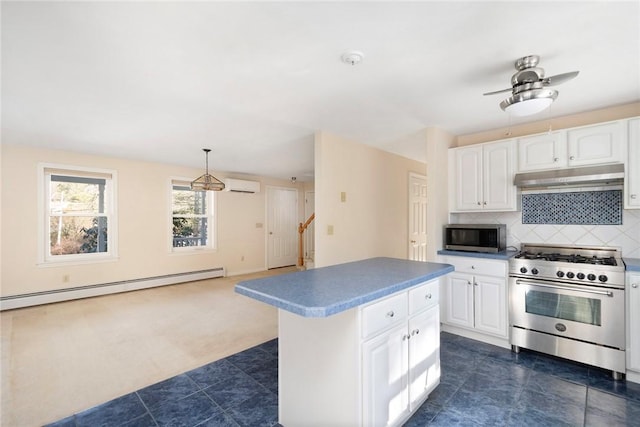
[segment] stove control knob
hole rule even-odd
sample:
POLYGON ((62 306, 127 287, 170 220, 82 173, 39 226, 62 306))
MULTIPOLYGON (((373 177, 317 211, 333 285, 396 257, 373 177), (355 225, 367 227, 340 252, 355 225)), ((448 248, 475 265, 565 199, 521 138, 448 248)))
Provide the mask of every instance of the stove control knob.
POLYGON ((605 282, 609 279, 608 278, 606 275, 599 275, 598 278, 599 281, 601 282, 605 282))
POLYGON ((570 279, 574 278, 574 276, 575 276, 573 272, 567 272, 566 277, 570 279))
POLYGON ((587 280, 594 281, 596 279, 596 275, 594 274, 588 274, 587 278, 589 279, 587 280))
POLYGON ((520 272, 524 274, 527 273, 527 268, 525 267, 521 267, 520 270, 520 272))
POLYGON ((539 272, 537 268, 533 268, 531 271, 532 274, 537 275, 539 272))
POLYGON ((583 280, 585 278, 585 274, 583 273, 578 273, 577 276, 578 279, 583 280))
POLYGON ((562 271, 557 271, 556 275, 558 275, 556 276, 560 278, 564 277, 564 272, 562 271))

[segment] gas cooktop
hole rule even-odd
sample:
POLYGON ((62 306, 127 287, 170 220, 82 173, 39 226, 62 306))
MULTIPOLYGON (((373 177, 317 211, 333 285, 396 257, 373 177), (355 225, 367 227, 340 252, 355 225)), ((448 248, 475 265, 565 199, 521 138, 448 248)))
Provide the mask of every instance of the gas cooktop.
POLYGON ((606 247, 557 245, 522 244, 521 252, 512 258, 509 264, 510 276, 525 278, 536 278, 585 285, 596 285, 618 287, 624 287, 624 265, 621 259, 620 251, 615 248, 606 247))

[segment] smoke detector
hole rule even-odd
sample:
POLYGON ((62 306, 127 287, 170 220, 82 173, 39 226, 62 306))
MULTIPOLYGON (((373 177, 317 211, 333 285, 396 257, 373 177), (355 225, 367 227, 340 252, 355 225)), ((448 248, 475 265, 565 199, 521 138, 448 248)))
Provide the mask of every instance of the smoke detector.
POLYGON ((363 61, 364 55, 362 52, 353 50, 352 51, 348 51, 342 54, 341 59, 345 64, 351 65, 353 66, 358 64, 363 61))

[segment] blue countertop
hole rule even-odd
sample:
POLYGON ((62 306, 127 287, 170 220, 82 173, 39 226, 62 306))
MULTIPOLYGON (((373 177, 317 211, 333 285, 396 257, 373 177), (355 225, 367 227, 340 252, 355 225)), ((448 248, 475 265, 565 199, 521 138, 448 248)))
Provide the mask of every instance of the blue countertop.
POLYGON ((624 258, 623 256, 623 261, 625 264, 626 271, 640 272, 640 259, 636 258, 624 258))
POLYGON ((445 250, 440 250, 436 253, 439 255, 448 256, 456 256, 469 257, 491 259, 508 260, 514 256, 520 252, 516 250, 509 250, 503 251, 496 253, 489 253, 469 252, 465 251, 445 250))
POLYGON ((264 278, 240 282, 235 287, 235 292, 305 317, 326 317, 375 300, 454 271, 453 266, 446 264, 414 261, 381 257, 264 278))

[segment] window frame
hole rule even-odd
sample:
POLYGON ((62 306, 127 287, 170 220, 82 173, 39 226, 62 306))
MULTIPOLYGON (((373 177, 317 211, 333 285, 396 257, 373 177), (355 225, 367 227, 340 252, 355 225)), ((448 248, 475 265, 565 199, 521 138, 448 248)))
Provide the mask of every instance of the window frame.
POLYGON ((117 182, 117 170, 96 168, 62 164, 38 163, 38 172, 38 249, 37 266, 52 266, 96 263, 114 261, 118 259, 117 182), (107 183, 105 187, 105 210, 101 215, 107 219, 107 252, 58 255, 51 255, 50 230, 50 223, 51 217, 50 204, 51 200, 50 185, 52 175, 86 178, 92 179, 99 175, 105 176, 107 183))
POLYGON ((170 254, 190 254, 206 252, 214 252, 218 250, 217 243, 217 192, 207 191, 206 206, 207 215, 201 216, 207 218, 207 245, 197 246, 173 247, 173 241, 174 237, 173 232, 173 196, 174 186, 190 187, 191 179, 182 177, 172 177, 169 179, 168 204, 168 228, 169 232, 168 241, 168 246, 170 254))

